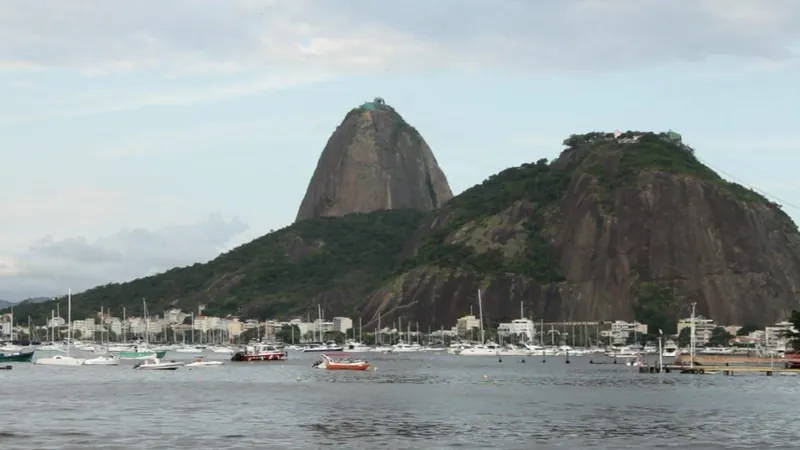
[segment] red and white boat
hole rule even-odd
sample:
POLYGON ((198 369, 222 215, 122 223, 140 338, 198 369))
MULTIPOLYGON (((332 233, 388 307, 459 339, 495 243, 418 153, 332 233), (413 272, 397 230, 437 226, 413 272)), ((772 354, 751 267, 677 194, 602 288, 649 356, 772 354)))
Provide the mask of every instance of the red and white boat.
POLYGON ((238 362, 261 361, 273 361, 286 359, 286 352, 272 345, 258 344, 254 345, 249 345, 242 351, 237 352, 232 356, 231 361, 238 362))
POLYGON ((344 355, 335 355, 321 354, 321 360, 316 362, 312 367, 320 369, 333 370, 347 370, 364 371, 368 369, 369 363, 364 360, 356 360, 348 358, 344 355), (342 356, 335 359, 334 356, 342 356))
POLYGON ((786 368, 795 369, 800 369, 800 350, 795 352, 787 352, 784 354, 785 366, 786 368))

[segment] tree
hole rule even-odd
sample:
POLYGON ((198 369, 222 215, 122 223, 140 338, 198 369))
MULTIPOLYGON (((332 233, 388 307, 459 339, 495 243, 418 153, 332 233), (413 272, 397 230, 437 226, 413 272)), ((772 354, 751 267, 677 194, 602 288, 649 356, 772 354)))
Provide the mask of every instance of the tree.
POLYGON ((760 329, 759 328, 758 326, 753 324, 745 324, 744 326, 739 329, 736 333, 737 336, 747 336, 751 333, 760 329))
POLYGON ((671 287, 661 285, 654 283, 642 283, 637 288, 633 307, 636 320, 648 326, 648 331, 656 334, 660 328, 666 334, 676 333, 677 323, 674 312, 677 302, 671 287))
POLYGON ((721 327, 717 327, 712 330, 711 336, 709 340, 709 344, 713 346, 728 346, 729 342, 733 337, 725 328, 721 327))
POLYGON ((691 340, 691 331, 690 327, 684 327, 681 331, 678 336, 678 345, 681 347, 686 347, 690 346, 691 340))

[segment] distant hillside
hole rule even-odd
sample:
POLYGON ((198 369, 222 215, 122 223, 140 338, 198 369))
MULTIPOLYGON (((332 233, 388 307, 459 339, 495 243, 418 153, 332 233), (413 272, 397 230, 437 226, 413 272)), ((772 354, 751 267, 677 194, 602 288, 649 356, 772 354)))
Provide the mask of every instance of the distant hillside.
POLYGON ((51 300, 51 297, 33 297, 35 298, 30 298, 23 300, 19 302, 13 302, 4 300, 0 300, 0 309, 9 308, 13 306, 25 303, 31 303, 29 304, 38 303, 51 300))
MULTIPOLYGON (((316 314, 316 305, 321 303, 325 316, 341 315, 362 316, 365 329, 400 318, 423 328, 453 325, 458 317, 477 310, 477 292, 480 287, 487 324, 518 317, 521 304, 526 314, 546 321, 627 320, 649 318, 646 323, 674 332, 675 318, 690 314, 692 302, 697 303, 697 312, 728 324, 768 324, 785 318, 800 301, 800 235, 791 219, 778 206, 756 192, 727 181, 699 161, 677 133, 626 132, 617 134, 593 133, 568 137, 560 157, 553 161, 543 160, 504 170, 451 199, 432 212, 397 210, 303 220, 234 249, 206 264, 197 264, 125 283, 104 285, 73 296, 74 317, 90 316, 103 307, 119 315, 124 305, 129 315, 141 313, 143 296, 154 315, 172 306, 194 311, 199 303, 208 304, 207 314, 234 314, 261 318, 316 314)), ((43 321, 54 307, 50 302, 17 305, 18 313, 43 321)))
MULTIPOLYGON (((121 317, 124 306, 129 316, 142 314, 142 299, 146 298, 149 312, 154 315, 173 307, 196 311, 198 304, 207 304, 205 313, 211 315, 241 314, 248 317, 271 318, 279 315, 315 313, 319 302, 328 314, 352 314, 370 292, 380 286, 395 268, 397 257, 408 237, 416 230, 423 213, 409 210, 389 211, 305 220, 257 239, 221 255, 208 263, 172 269, 164 273, 127 282, 100 286, 72 296, 73 319, 95 315, 102 307, 121 317)), ((15 313, 28 316, 40 321, 49 318, 55 302, 16 304, 15 313)), ((61 296, 58 300, 63 314, 67 299, 61 296)))
POLYGON ((14 305, 14 302, 12 302, 4 300, 0 300, 0 309, 8 308, 14 305))

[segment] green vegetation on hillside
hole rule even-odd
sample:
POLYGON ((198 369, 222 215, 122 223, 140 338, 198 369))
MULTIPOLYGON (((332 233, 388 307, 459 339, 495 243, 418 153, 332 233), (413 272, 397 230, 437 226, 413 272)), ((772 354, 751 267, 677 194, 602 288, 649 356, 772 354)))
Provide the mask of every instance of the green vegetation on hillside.
POLYGON ((611 208, 609 197, 614 190, 620 187, 634 185, 642 171, 652 170, 691 177, 714 184, 735 199, 745 202, 763 204, 770 208, 794 229, 797 229, 790 217, 775 203, 760 194, 737 183, 728 181, 698 160, 693 149, 670 137, 668 133, 637 132, 629 131, 616 138, 611 134, 595 132, 583 135, 574 135, 563 142, 572 148, 586 150, 581 165, 586 172, 596 177, 603 190, 601 198, 605 207, 611 208))
POLYGON ((511 168, 490 177, 481 184, 471 188, 451 200, 439 216, 445 220, 445 224, 426 237, 418 249, 416 256, 410 263, 414 265, 427 264, 448 268, 457 268, 470 270, 483 274, 499 274, 510 273, 523 274, 542 282, 555 282, 563 280, 554 250, 542 234, 545 216, 550 208, 555 207, 566 191, 570 178, 568 173, 554 169, 543 159, 533 164, 525 164, 519 167, 511 168), (521 201, 529 202, 533 210, 530 217, 525 222, 527 238, 525 253, 507 262, 499 251, 491 250, 479 253, 463 243, 449 243, 448 238, 467 223, 484 220, 503 211, 521 201))
POLYGON ((635 298, 633 307, 636 320, 643 324, 648 325, 648 334, 658 334, 658 329, 662 330, 666 334, 673 334, 677 332, 677 318, 675 313, 678 303, 674 295, 672 288, 654 283, 646 282, 640 284, 635 293, 635 298))
MULTIPOLYGON (((164 273, 123 283, 114 283, 94 288, 73 297, 73 318, 91 317, 103 307, 120 316, 125 305, 128 315, 142 314, 142 298, 146 298, 149 312, 156 315, 173 306, 186 310, 196 310, 198 304, 207 304, 206 314, 235 314, 264 318, 315 310, 320 293, 330 293, 325 302, 339 309, 342 314, 350 312, 363 301, 363 296, 380 285, 394 269, 397 258, 407 238, 416 229, 423 214, 415 211, 398 210, 364 214, 356 214, 338 218, 322 218, 303 221, 269 234, 230 251, 207 263, 172 269, 164 273)), ((21 305, 14 309, 18 317, 30 315, 37 321, 47 318, 55 307, 51 301, 37 304, 21 305)), ((62 315, 67 300, 61 298, 62 315)))

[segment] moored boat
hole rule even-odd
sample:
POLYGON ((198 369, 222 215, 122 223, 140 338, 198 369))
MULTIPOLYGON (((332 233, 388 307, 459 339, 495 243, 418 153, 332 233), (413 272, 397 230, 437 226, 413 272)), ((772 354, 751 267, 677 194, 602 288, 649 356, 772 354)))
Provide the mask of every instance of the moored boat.
POLYGON ((160 359, 164 357, 167 351, 124 351, 119 353, 119 359, 126 360, 137 360, 156 359, 160 359))
POLYGON ((175 361, 162 361, 157 358, 150 358, 142 361, 133 366, 134 369, 141 370, 176 370, 184 365, 184 363, 175 361))
POLYGON ((109 366, 116 366, 120 364, 120 359, 116 357, 109 355, 102 355, 97 357, 88 359, 85 360, 84 365, 109 366))
POLYGON ((194 358, 194 362, 184 365, 187 367, 217 367, 223 365, 223 362, 219 361, 206 361, 203 356, 199 356, 194 358))
POLYGON ((34 354, 34 352, 14 352, 10 353, 0 353, 0 362, 31 362, 34 354))
POLYGON ((286 353, 272 345, 256 344, 258 345, 249 345, 245 347, 244 351, 237 352, 232 356, 231 361, 240 362, 263 361, 269 361, 284 360, 286 357, 286 353))
POLYGON ((368 369, 369 363, 364 360, 356 360, 345 357, 334 359, 333 355, 323 354, 321 356, 322 359, 316 362, 312 367, 321 369, 332 370, 345 370, 364 371, 368 369))

